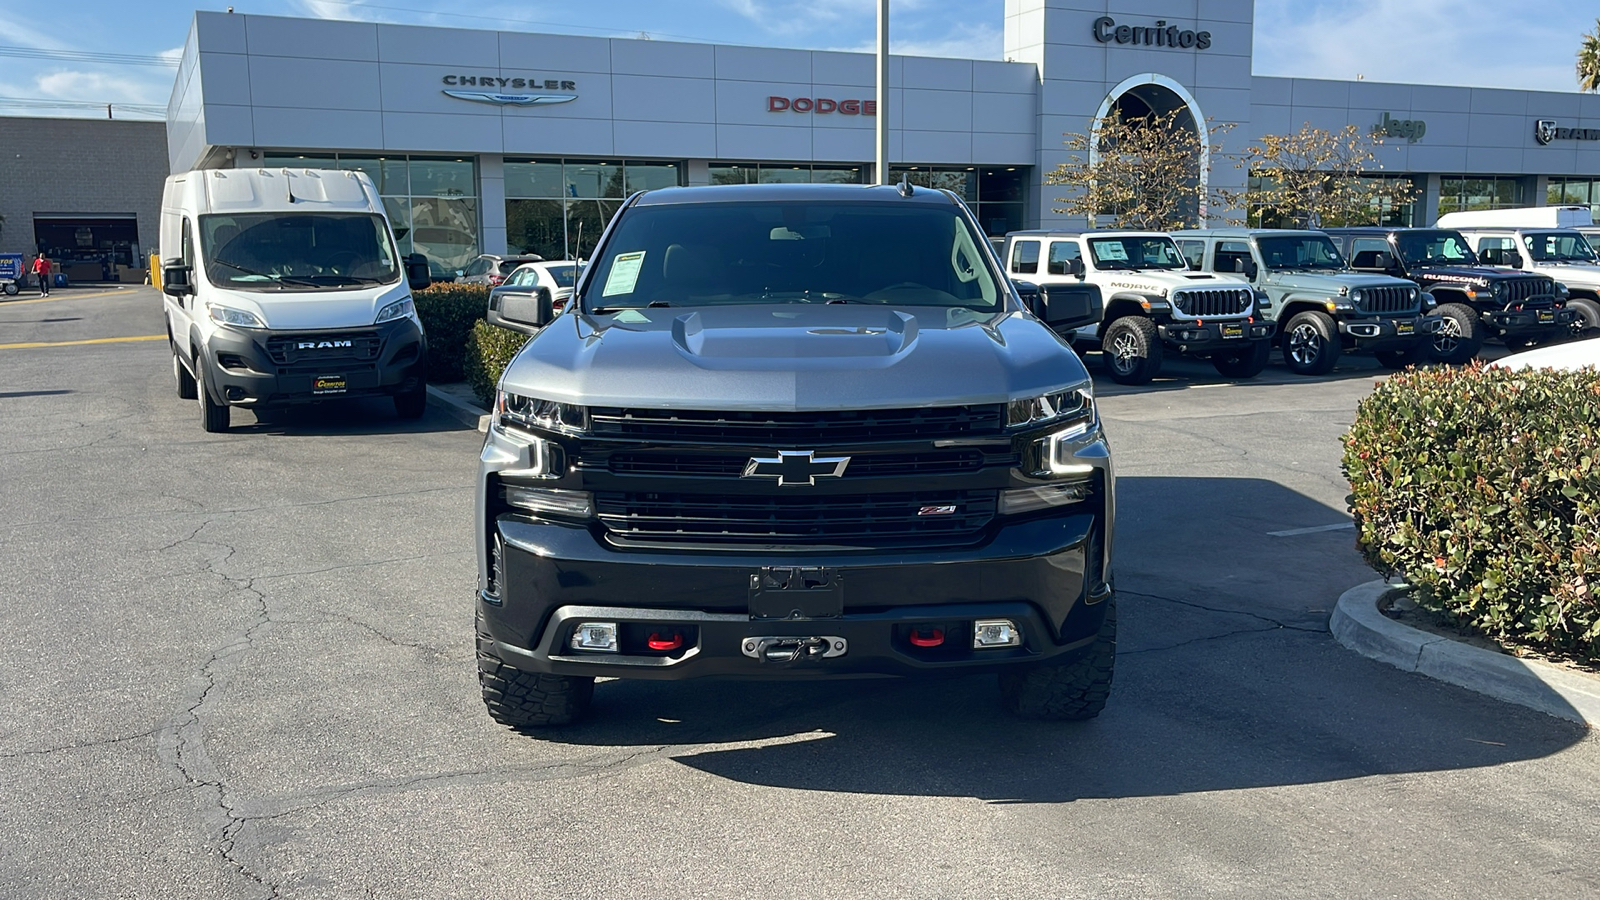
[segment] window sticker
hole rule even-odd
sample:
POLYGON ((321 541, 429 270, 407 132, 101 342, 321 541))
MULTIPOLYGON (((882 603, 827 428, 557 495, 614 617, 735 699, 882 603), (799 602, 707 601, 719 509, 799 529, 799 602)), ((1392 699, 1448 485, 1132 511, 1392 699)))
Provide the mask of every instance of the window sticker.
POLYGON ((634 291, 647 251, 637 251, 618 255, 614 258, 602 293, 603 297, 626 294, 630 294, 634 291))
POLYGON ((1128 261, 1128 256, 1126 249, 1120 241, 1095 241, 1091 245, 1098 261, 1128 261))
POLYGON ((614 321, 622 323, 647 323, 651 320, 646 316, 635 309, 630 308, 621 311, 615 314, 614 321))

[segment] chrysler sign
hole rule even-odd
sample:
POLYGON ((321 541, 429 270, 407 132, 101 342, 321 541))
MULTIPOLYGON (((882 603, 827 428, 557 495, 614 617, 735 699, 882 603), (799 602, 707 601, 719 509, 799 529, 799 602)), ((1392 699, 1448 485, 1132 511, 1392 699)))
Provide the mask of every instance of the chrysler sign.
POLYGON ((478 75, 445 75, 441 82, 446 86, 443 93, 454 98, 491 104, 528 106, 569 102, 578 98, 575 82, 570 80, 527 78, 529 77, 504 77, 482 74, 478 75), (469 91, 463 88, 477 88, 469 91))

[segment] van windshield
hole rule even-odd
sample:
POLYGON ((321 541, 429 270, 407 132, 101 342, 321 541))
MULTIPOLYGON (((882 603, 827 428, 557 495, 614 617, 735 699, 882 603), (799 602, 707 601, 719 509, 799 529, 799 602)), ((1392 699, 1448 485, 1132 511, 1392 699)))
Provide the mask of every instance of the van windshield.
POLYGON ((208 281, 220 287, 266 290, 321 288, 398 282, 401 271, 383 217, 366 214, 298 213, 241 213, 204 215, 199 218, 203 260, 208 281))
POLYGON ((1561 232, 1536 232, 1523 234, 1523 240, 1532 260, 1543 262, 1575 262, 1592 263, 1596 261, 1596 255, 1580 233, 1563 231, 1561 232))
POLYGON ((596 312, 651 306, 671 307, 763 303, 852 303, 999 310, 1003 290, 979 248, 983 240, 953 206, 836 202, 703 203, 643 206, 625 212, 599 258, 590 263, 583 290, 584 310, 596 312))

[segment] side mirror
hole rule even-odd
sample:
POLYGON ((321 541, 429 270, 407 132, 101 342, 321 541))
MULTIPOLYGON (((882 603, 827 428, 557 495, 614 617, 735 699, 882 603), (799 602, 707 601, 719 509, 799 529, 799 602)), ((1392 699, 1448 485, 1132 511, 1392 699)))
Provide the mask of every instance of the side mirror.
POLYGON ((530 335, 536 334, 554 319, 552 296, 547 288, 542 287, 532 295, 491 289, 486 318, 489 324, 530 335))
POLYGON ((1054 332, 1063 333, 1099 323, 1103 316, 1103 302, 1099 287, 1091 283, 1043 285, 1038 288, 1039 299, 1037 303, 1038 315, 1054 332))
POLYGON ((1042 308, 1040 304, 1039 284, 1029 281, 1013 279, 1012 283, 1020 298, 1025 309, 1038 318, 1043 318, 1042 308))
POLYGON ((1067 261, 1067 274, 1080 280, 1084 278, 1086 271, 1084 262, 1082 258, 1075 258, 1067 261))
POLYGON ((1258 268, 1253 260, 1245 257, 1235 257, 1233 271, 1237 274, 1244 274, 1248 280, 1254 281, 1258 273, 1258 268))
POLYGON ((163 266, 161 276, 163 293, 167 295, 180 298, 194 293, 191 281, 192 267, 187 265, 170 264, 163 266))
POLYGON ((1395 260, 1393 256, 1386 252, 1380 252, 1375 255, 1374 267, 1386 271, 1391 270, 1395 265, 1395 260))
POLYGON ((1505 258, 1505 264, 1513 268, 1521 268, 1523 265, 1523 258, 1519 252, 1515 250, 1511 250, 1506 253, 1505 258))
POLYGON ((404 266, 409 287, 413 290, 421 290, 429 287, 432 283, 431 271, 426 257, 419 253, 414 253, 404 257, 404 266))

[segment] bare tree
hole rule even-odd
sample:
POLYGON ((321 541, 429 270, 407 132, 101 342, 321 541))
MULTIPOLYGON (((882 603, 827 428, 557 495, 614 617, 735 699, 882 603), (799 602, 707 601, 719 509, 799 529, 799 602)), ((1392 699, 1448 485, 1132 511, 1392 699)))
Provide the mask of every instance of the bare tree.
POLYGON ((1236 163, 1251 175, 1245 191, 1224 192, 1232 205, 1249 211, 1252 218, 1266 214, 1295 225, 1309 227, 1376 224, 1385 204, 1399 205, 1412 201, 1417 191, 1409 181, 1374 177, 1382 168, 1374 153, 1381 141, 1351 124, 1334 133, 1308 124, 1292 134, 1263 136, 1259 142, 1246 147, 1236 163))
POLYGON ((1202 169, 1202 150, 1218 157, 1222 145, 1210 141, 1232 127, 1207 125, 1207 144, 1196 129, 1179 119, 1187 110, 1126 119, 1116 110, 1096 120, 1090 134, 1068 133, 1064 142, 1074 158, 1057 166, 1047 177, 1047 184, 1065 186, 1070 190, 1054 213, 1086 217, 1093 225, 1164 231, 1193 226, 1205 208, 1223 195, 1207 187, 1209 172, 1202 169))

